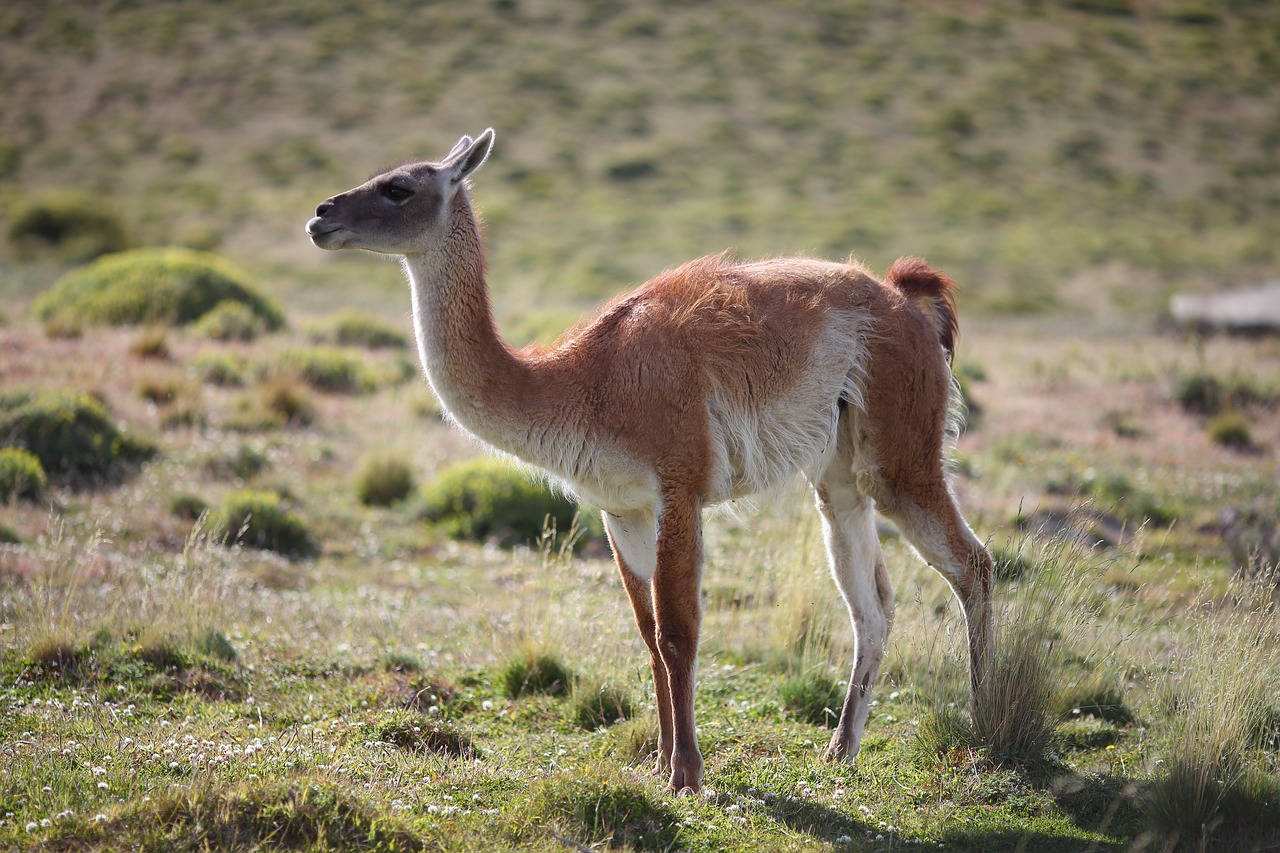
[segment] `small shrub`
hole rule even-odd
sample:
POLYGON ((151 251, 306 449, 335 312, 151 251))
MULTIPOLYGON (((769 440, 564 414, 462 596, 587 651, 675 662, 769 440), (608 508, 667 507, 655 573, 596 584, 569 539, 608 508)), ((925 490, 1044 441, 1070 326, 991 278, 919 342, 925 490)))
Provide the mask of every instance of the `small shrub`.
POLYGON ((377 456, 366 460, 358 476, 356 489, 358 498, 362 504, 374 506, 389 506, 403 500, 413 491, 414 479, 409 465, 399 459, 382 456, 377 456))
POLYGON ((248 368, 243 357, 221 353, 202 353, 191 360, 190 367, 197 377, 209 384, 221 387, 237 387, 243 385, 248 368))
POLYGON ((1202 371, 1176 377, 1174 384, 1174 398, 1188 414, 1215 415, 1231 409, 1237 409, 1256 404, 1267 405, 1274 403, 1278 395, 1275 387, 1268 387, 1248 375, 1233 374, 1224 378, 1209 372, 1202 371))
POLYGON ((481 541, 493 538, 506 547, 538 541, 549 524, 560 532, 573 529, 577 506, 566 498, 549 490, 524 473, 498 460, 479 458, 445 468, 423 491, 423 517, 449 537, 481 541))
POLYGON ((834 728, 839 719, 845 696, 838 682, 825 672, 817 669, 812 669, 797 676, 784 680, 779 688, 779 695, 784 708, 792 713, 800 720, 815 725, 834 728))
POLYGON ((1272 509, 1260 504, 1252 507, 1228 507, 1221 515, 1222 536, 1231 554, 1236 572, 1250 578, 1262 579, 1269 576, 1274 584, 1280 585, 1280 505, 1272 509))
POLYGON ((175 496, 169 501, 168 508, 169 513, 178 518, 194 521, 210 508, 205 501, 197 496, 185 494, 175 496))
POLYGON ((259 391, 262 405, 273 419, 280 423, 292 426, 307 426, 314 422, 317 410, 314 399, 307 386, 291 376, 280 374, 268 379, 260 386, 259 391))
POLYGON ((347 310, 338 312, 331 317, 325 328, 315 334, 315 339, 321 342, 328 342, 344 346, 356 346, 371 349, 401 349, 407 347, 407 336, 401 331, 372 316, 347 310))
POLYGON ((49 675, 62 680, 75 681, 85 675, 90 666, 91 651, 82 645, 71 642, 64 638, 54 636, 41 641, 32 651, 31 656, 32 662, 43 670, 49 675))
POLYGON ((422 663, 420 659, 411 653, 396 651, 389 651, 383 657, 383 665, 388 671, 397 672, 419 672, 422 668, 422 663))
POLYGON ((194 325, 194 331, 201 336, 218 341, 237 341, 244 342, 256 340, 267 328, 265 321, 249 306, 242 302, 234 300, 224 300, 205 313, 194 325))
POLYGON ((1150 492, 1134 484, 1127 475, 1121 472, 1110 471, 1096 474, 1086 478, 1081 484, 1081 490, 1089 495, 1103 507, 1121 518, 1140 523, 1148 522, 1158 525, 1167 525, 1175 520, 1175 513, 1150 492))
POLYGON ((617 722, 630 718, 634 712, 634 706, 629 696, 620 688, 606 684, 602 685, 577 686, 574 691, 573 719, 582 729, 593 730, 610 726, 617 722))
POLYGON ((532 694, 544 694, 562 697, 567 694, 573 680, 571 671, 556 657, 549 654, 526 651, 509 661, 500 674, 499 681, 505 694, 513 699, 532 694))
POLYGON ((216 306, 229 300, 245 304, 270 330, 283 326, 284 318, 279 308, 259 292, 242 271, 217 256, 184 249, 141 249, 105 256, 64 276, 34 304, 37 317, 47 322, 55 318, 66 318, 92 324, 162 324, 185 325, 202 317, 216 306))
POLYGON ((0 398, 0 441, 24 448, 38 458, 46 474, 74 486, 88 485, 104 481, 123 472, 127 467, 145 460, 155 453, 151 446, 120 432, 102 403, 85 393, 51 392, 18 392, 0 398))
POLYGON ((46 337, 53 339, 73 340, 82 338, 84 333, 84 325, 81 321, 71 318, 54 316, 43 322, 43 330, 46 337))
POLYGON ((1221 410, 1225 402, 1226 394, 1223 384, 1216 376, 1204 373, 1195 373, 1178 377, 1175 382, 1174 397, 1184 410, 1191 414, 1215 414, 1221 410))
POLYGON ((67 262, 85 262, 102 255, 127 249, 130 243, 125 227, 108 205, 97 199, 68 194, 34 201, 21 206, 14 214, 8 229, 8 238, 20 257, 29 259, 41 255, 50 255, 67 262))
POLYGON ((209 528, 212 539, 227 545, 238 543, 259 549, 273 551, 292 558, 314 556, 319 550, 307 527, 295 514, 285 508, 279 495, 275 492, 242 490, 228 496, 210 522, 209 528))
POLYGON ((445 719, 425 720, 420 716, 400 713, 391 720, 383 723, 376 728, 377 741, 390 744, 404 751, 416 753, 471 759, 477 756, 478 752, 472 740, 445 719))
POLYGON ((247 481, 266 470, 270 465, 270 457, 266 452, 246 444, 240 444, 232 454, 223 456, 219 455, 212 456, 206 460, 204 468, 210 475, 218 479, 247 481))
POLYGON ((29 451, 16 447, 2 447, 0 451, 0 501, 9 501, 21 498, 36 499, 42 494, 46 485, 45 473, 39 459, 29 451))
POLYGON ((360 394, 373 390, 377 384, 374 376, 362 360, 354 354, 331 347, 314 347, 284 352, 263 373, 267 375, 293 375, 317 391, 347 394, 360 394))
POLYGON ((1233 409, 1228 409, 1215 416, 1208 424, 1206 429, 1212 441, 1222 446, 1238 450, 1248 450, 1254 447, 1253 440, 1248 421, 1242 413, 1233 409))
POLYGON ((0 545, 7 544, 21 544, 22 540, 18 533, 10 527, 0 522, 0 545))
POLYGON ((167 360, 171 355, 167 339, 167 329, 163 326, 156 326, 143 329, 135 338, 130 346, 130 352, 138 357, 146 359, 167 360))
POLYGON ((145 377, 137 385, 135 391, 139 397, 157 405, 162 405, 172 402, 182 391, 182 385, 175 380, 167 378, 145 377))

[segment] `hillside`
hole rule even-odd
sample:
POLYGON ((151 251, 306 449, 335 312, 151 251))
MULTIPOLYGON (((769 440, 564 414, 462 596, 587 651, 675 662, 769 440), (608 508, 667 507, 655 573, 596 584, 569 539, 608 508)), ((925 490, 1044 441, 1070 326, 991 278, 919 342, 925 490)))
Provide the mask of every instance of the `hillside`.
MULTIPOLYGON (((854 253, 879 268, 901 254, 925 255, 965 286, 968 309, 1097 311, 1112 304, 1150 314, 1171 289, 1207 289, 1280 275, 1280 7, 1272 3, 1126 2, 900 4, 885 0, 769 4, 513 0, 478 3, 71 3, 54 0, 0 11, 0 210, 66 192, 122 217, 136 244, 177 243, 215 249, 242 263, 303 311, 348 304, 403 311, 396 268, 323 256, 308 245, 300 228, 315 203, 399 159, 444 154, 460 134, 495 126, 499 144, 476 189, 492 246, 491 265, 504 316, 526 316, 531 305, 548 310, 549 323, 668 265, 731 245, 746 255, 805 252, 834 257, 854 253)), ((0 268, 8 293, 29 296, 54 278, 59 262, 9 253, 0 268)))

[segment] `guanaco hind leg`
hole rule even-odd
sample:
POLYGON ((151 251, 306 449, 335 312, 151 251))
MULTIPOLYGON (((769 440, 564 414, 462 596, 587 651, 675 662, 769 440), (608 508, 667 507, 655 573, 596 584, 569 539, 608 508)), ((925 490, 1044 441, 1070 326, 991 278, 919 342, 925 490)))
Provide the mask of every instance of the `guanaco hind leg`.
POLYGON ((858 751, 877 675, 885 653, 894 613, 893 592, 884 563, 876 530, 873 502, 858 490, 853 471, 853 456, 846 432, 839 443, 836 454, 820 482, 814 487, 832 574, 849 611, 855 638, 855 659, 846 695, 837 726, 824 756, 829 760, 852 759, 858 751))

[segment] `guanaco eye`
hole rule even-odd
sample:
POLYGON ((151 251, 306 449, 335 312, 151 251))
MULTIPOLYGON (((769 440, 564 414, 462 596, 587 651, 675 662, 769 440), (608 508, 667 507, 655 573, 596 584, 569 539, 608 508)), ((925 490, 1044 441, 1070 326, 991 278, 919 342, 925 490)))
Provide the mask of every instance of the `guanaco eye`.
POLYGON ((404 201, 413 195, 413 191, 394 184, 387 184, 381 187, 381 194, 386 198, 394 202, 404 201))

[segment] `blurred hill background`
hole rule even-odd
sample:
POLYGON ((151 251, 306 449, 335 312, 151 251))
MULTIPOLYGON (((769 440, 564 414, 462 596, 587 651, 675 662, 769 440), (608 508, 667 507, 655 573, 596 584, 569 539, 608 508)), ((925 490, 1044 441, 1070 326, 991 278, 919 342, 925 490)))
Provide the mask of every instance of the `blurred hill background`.
POLYGON ((923 255, 962 282, 966 311, 1154 316, 1172 290, 1202 291, 1280 276, 1280 3, 1078 0, 1071 2, 629 2, 610 0, 486 0, 466 3, 377 0, 98 2, 51 0, 0 9, 0 223, 11 233, 0 260, 0 288, 9 298, 29 299, 80 258, 21 240, 13 227, 34 204, 60 203, 111 217, 131 245, 176 244, 211 249, 238 261, 296 310, 326 310, 341 304, 403 313, 407 308, 397 267, 318 252, 301 229, 317 202, 402 159, 443 156, 460 135, 495 127, 499 143, 473 194, 487 221, 492 278, 505 324, 528 325, 527 336, 669 266, 731 246, 744 256, 796 253, 860 258, 880 270, 901 254, 923 255))

